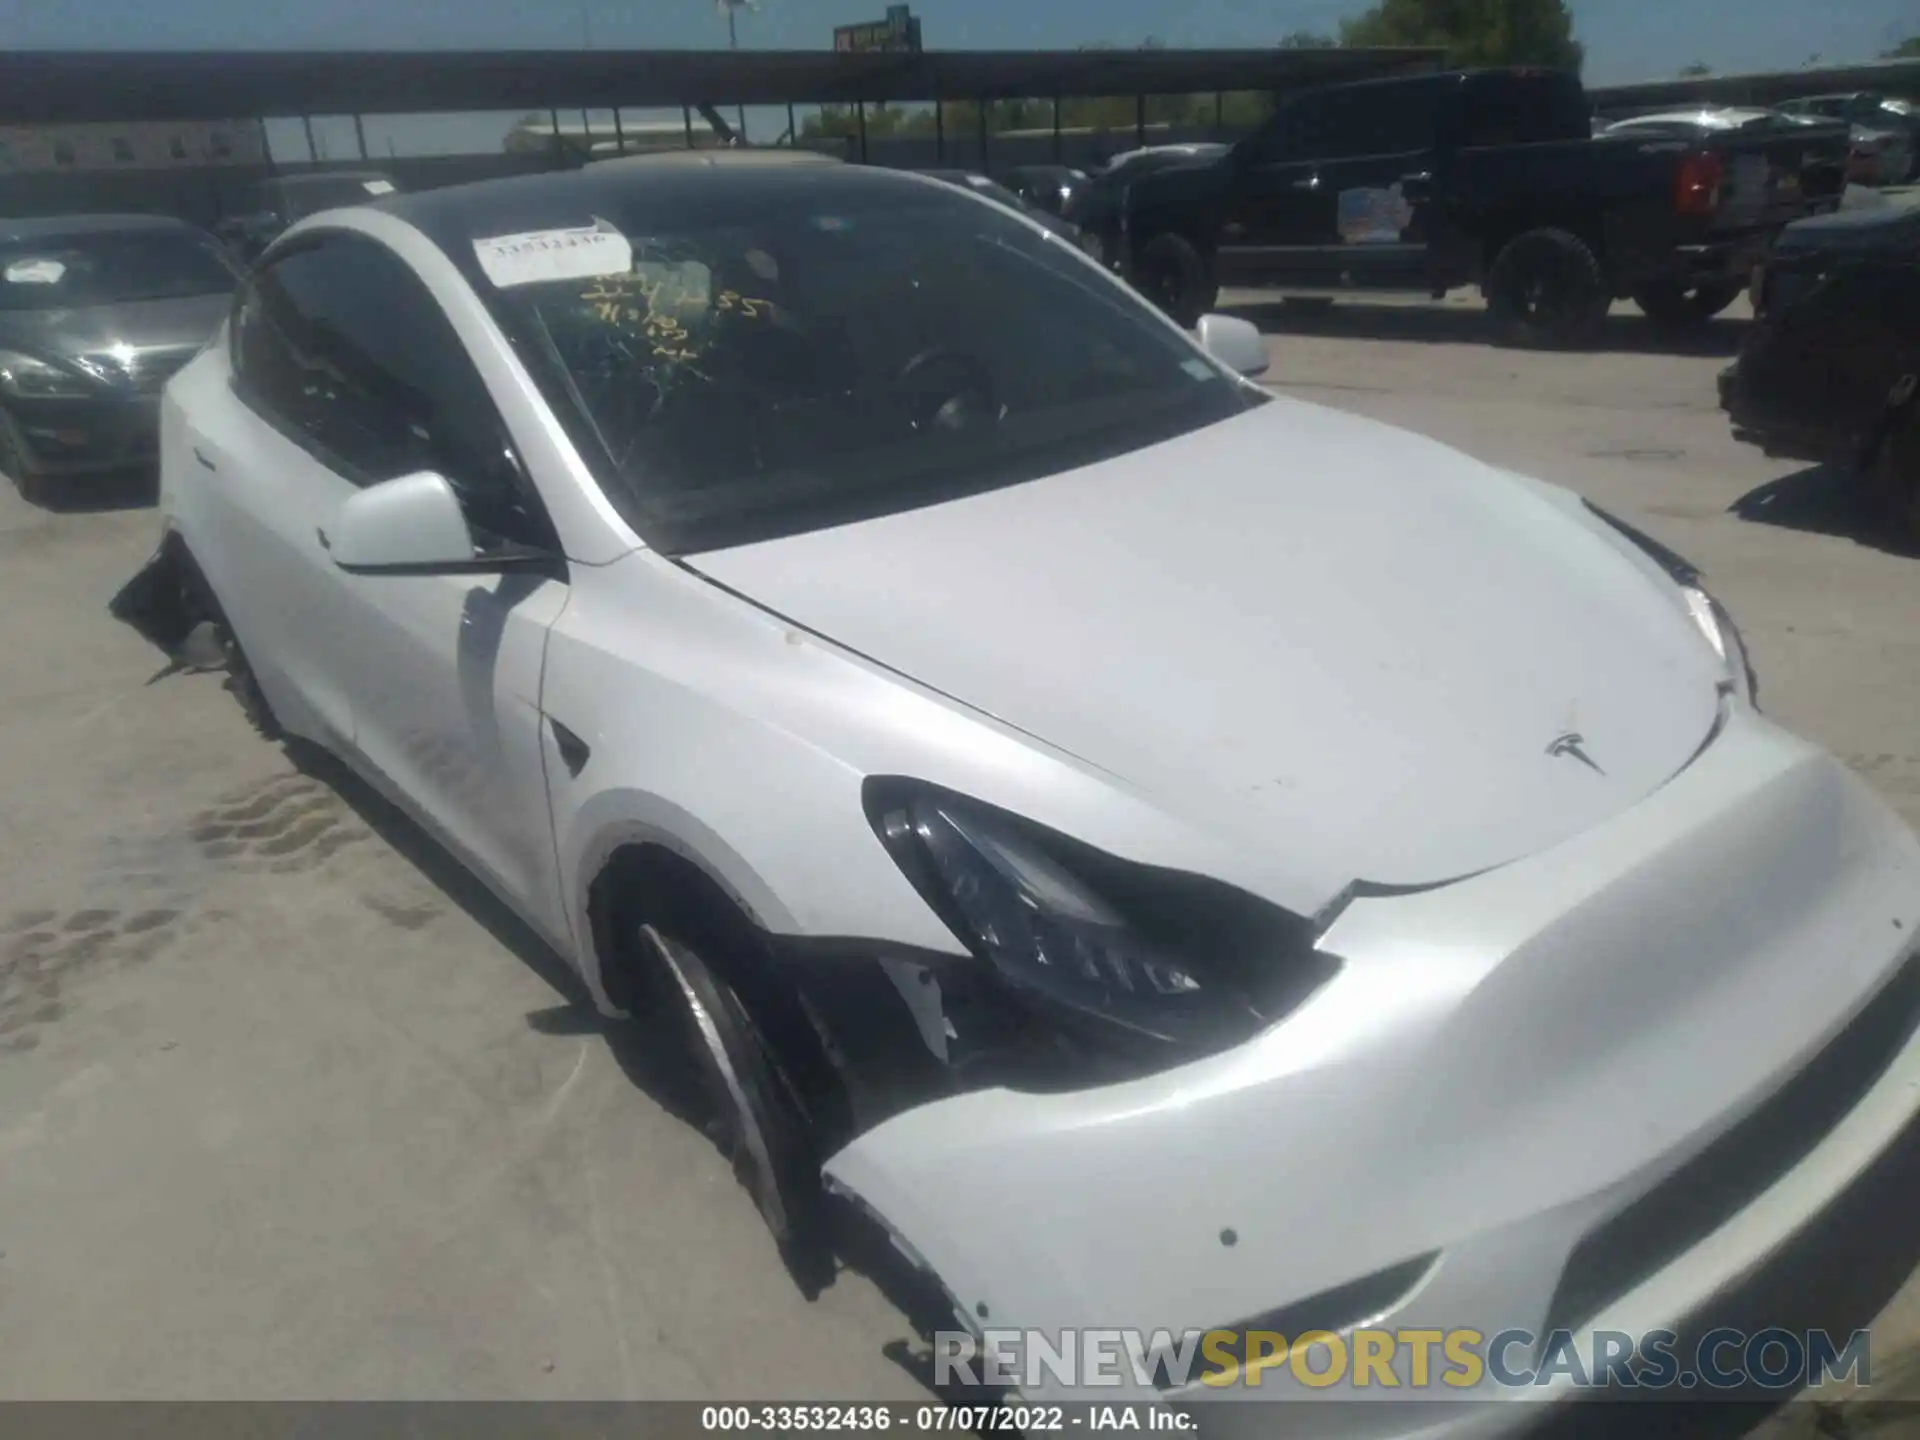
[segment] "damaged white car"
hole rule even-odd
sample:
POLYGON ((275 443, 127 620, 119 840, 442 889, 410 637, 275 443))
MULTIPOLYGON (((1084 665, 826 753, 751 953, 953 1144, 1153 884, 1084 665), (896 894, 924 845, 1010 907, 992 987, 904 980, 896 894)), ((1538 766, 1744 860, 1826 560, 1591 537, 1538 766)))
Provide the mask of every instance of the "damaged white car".
POLYGON ((1797 1231, 1895 1140, 1920 1102, 1913 936, 1920 919, 1920 847, 1893 814, 1839 764, 1760 716, 1739 634, 1687 564, 1563 490, 1495 470, 1430 441, 1262 391, 1263 342, 1240 322, 1208 316, 1196 343, 1039 225, 939 182, 855 167, 625 170, 611 167, 393 197, 298 224, 262 258, 217 342, 169 385, 162 413, 164 544, 118 609, 165 646, 212 625, 257 721, 333 750, 418 817, 565 955, 603 1011, 683 1011, 756 1204, 791 1251, 816 1243, 823 1188, 855 1200, 947 1294, 962 1326, 1221 1328, 1660 1326, 1690 1314, 1797 1231))

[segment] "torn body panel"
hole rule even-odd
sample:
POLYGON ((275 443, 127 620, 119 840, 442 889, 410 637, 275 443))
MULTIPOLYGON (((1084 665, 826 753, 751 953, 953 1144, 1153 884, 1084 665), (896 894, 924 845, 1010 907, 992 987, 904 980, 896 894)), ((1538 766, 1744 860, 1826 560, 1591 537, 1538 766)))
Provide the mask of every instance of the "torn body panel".
MULTIPOLYGON (((1552 1313, 1567 1260, 1581 1243, 1795 1078, 1823 1046, 1892 989, 1920 920, 1920 845, 1867 789, 1835 762, 1742 709, 1719 742, 1670 785, 1608 824, 1522 862, 1416 895, 1355 898, 1321 940, 1345 965, 1296 1012, 1242 1046, 1125 1083, 1046 1095, 982 1089, 896 1115, 826 1161, 826 1180, 880 1217, 966 1307, 1009 1327, 1131 1326, 1180 1332, 1230 1326, 1434 1253, 1434 1271, 1391 1315, 1391 1324, 1537 1328, 1552 1313)), ((1815 1209, 1872 1157, 1835 1139, 1869 1105, 1883 1144, 1920 1104, 1920 1050, 1906 1043, 1844 1119, 1727 1202, 1710 1235, 1673 1233, 1609 1294, 1583 1293, 1581 1307, 1611 1314, 1654 1285, 1630 1329, 1672 1323, 1765 1255, 1785 1220, 1756 1220, 1789 1177, 1815 1209)))
POLYGON ((174 661, 178 661, 191 632, 208 617, 191 559, 180 536, 169 531, 146 563, 114 596, 107 607, 111 616, 130 627, 174 661))

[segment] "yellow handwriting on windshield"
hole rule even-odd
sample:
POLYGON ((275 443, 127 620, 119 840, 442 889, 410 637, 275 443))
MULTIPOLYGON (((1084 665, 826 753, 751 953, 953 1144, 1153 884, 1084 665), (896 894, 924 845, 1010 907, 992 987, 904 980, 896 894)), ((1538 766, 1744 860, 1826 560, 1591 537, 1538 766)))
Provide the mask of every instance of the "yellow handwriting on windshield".
POLYGON ((682 315, 709 310, 755 319, 773 315, 774 302, 729 289, 714 293, 678 275, 663 279, 634 271, 618 275, 597 277, 579 296, 603 324, 639 328, 656 357, 678 361, 698 360, 705 347, 682 322, 682 315))

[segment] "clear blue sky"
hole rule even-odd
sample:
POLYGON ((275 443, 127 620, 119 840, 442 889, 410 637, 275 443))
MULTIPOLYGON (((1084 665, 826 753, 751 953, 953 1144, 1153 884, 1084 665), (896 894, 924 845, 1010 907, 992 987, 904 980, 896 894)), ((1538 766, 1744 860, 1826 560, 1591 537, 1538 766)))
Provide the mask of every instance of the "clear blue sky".
MULTIPOLYGON (((370 49, 439 48, 704 48, 725 46, 727 27, 711 0, 280 0, 0 0, 0 48, 370 49)), ((1920 29, 1920 0, 1572 0, 1576 34, 1586 45, 1588 82, 1600 84, 1669 76, 1696 59, 1719 73, 1797 67, 1816 55, 1825 63, 1869 59, 1920 29)), ((1264 45, 1297 28, 1333 32, 1340 18, 1366 8, 1367 0, 916 0, 927 48, 1068 48, 1091 43, 1137 44, 1151 35, 1171 46, 1264 45)), ((763 0, 764 9, 739 18, 743 48, 825 49, 835 25, 880 18, 886 0, 763 0)), ((395 132, 403 149, 492 148, 504 126, 495 120, 478 146, 476 120, 381 124, 369 138, 380 149, 395 132)), ((327 126, 319 139, 324 153, 345 156, 347 140, 327 126)), ((286 121, 269 128, 276 154, 294 155, 286 121)))
MULTIPOLYGON (((573 46, 591 38, 602 47, 699 48, 725 44, 725 25, 710 0, 273 0, 0 0, 0 48, 392 48, 573 46)), ((1576 32, 1587 46, 1589 82, 1606 83, 1668 75, 1697 58, 1721 72, 1798 66, 1814 53, 1829 61, 1869 58, 1920 28, 1917 0, 1573 0, 1576 32)), ((1261 45, 1299 27, 1330 31, 1341 16, 1365 9, 1365 0, 917 0, 928 48, 1067 48, 1093 42, 1131 44, 1155 35, 1170 45, 1261 45)), ((879 17, 885 0, 767 0, 760 14, 742 16, 742 44, 767 48, 824 48, 834 25, 879 17)))

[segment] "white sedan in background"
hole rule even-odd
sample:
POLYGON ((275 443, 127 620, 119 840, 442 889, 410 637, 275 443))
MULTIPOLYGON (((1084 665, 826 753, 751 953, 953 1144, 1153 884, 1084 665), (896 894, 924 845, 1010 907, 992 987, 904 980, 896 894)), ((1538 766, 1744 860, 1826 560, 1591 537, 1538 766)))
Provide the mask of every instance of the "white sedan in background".
POLYGON ((1920 1103, 1911 948, 1920 913, 1920 846, 1884 805, 1834 760, 1761 717, 1738 632, 1686 563, 1568 493, 1377 424, 1263 392, 1264 345, 1242 322, 1209 316, 1192 339, 1039 225, 946 184, 860 167, 609 167, 413 194, 304 221, 265 254, 216 343, 169 385, 162 414, 164 544, 118 609, 163 644, 213 624, 257 722, 332 750, 416 816, 569 959, 602 1012, 679 1012, 739 1173, 791 1257, 823 1244, 823 1195, 843 1196, 888 1231, 968 1327, 1243 1327, 1665 1325, 1703 1306, 1799 1229, 1893 1142, 1920 1103))

